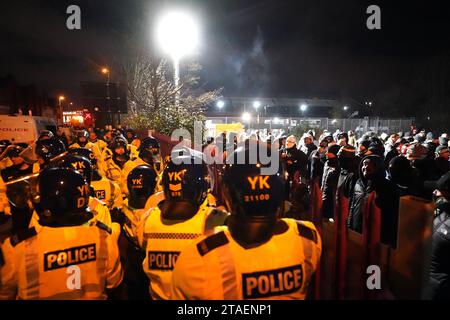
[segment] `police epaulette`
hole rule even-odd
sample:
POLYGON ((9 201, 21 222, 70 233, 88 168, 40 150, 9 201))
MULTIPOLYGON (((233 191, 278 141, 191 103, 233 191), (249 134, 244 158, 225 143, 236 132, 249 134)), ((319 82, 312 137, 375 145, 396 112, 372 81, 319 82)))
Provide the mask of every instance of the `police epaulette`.
POLYGON ((18 232, 12 236, 11 235, 10 242, 13 247, 14 247, 21 242, 30 238, 38 234, 33 226, 32 228, 18 232))
POLYGON ((203 256, 215 249, 224 245, 228 244, 229 242, 224 232, 223 231, 216 234, 210 236, 205 239, 197 244, 197 248, 199 252, 200 255, 203 256))
POLYGON ((109 233, 110 234, 112 234, 112 229, 103 223, 97 220, 96 222, 96 226, 101 229, 109 233))
POLYGON ((297 225, 298 231, 300 235, 301 236, 310 240, 317 244, 317 236, 316 232, 303 224, 299 222, 297 222, 297 225))

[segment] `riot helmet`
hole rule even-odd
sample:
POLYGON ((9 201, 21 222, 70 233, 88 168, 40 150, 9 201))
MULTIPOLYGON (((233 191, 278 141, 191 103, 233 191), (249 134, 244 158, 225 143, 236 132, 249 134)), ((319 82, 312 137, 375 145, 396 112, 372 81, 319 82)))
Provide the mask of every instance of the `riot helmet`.
POLYGON ((77 133, 77 142, 80 146, 81 147, 85 147, 85 146, 88 142, 89 137, 89 133, 85 130, 82 130, 77 133))
MULTIPOLYGON (((249 148, 249 144, 240 144, 234 153, 229 156, 235 159, 245 159, 245 163, 241 164, 243 161, 234 162, 233 164, 229 164, 225 167, 222 180, 223 186, 223 196, 226 207, 231 214, 227 222, 230 231, 234 239, 239 243, 245 247, 250 247, 257 246, 270 240, 274 232, 278 216, 281 212, 282 205, 284 198, 284 179, 280 169, 274 175, 263 175, 261 169, 270 167, 261 163, 259 158, 255 161, 251 161, 253 155, 251 155, 252 148, 249 148)), ((264 148, 264 144, 260 142, 256 142, 259 148, 264 148)))
POLYGON ((153 164, 155 161, 155 157, 159 159, 160 147, 159 142, 154 138, 150 137, 146 137, 148 138, 143 139, 139 148, 139 156, 142 160, 148 164, 153 164))
POLYGON ((92 170, 98 170, 97 160, 94 154, 90 149, 84 148, 70 148, 68 151, 68 153, 81 156, 86 158, 90 161, 92 168, 92 170))
POLYGON ((157 181, 157 175, 155 171, 152 167, 145 165, 140 165, 132 170, 128 175, 127 180, 127 185, 129 193, 129 205, 134 208, 139 209, 144 208, 147 200, 150 196, 154 193, 157 181))
POLYGON ((92 177, 93 172, 91 163, 88 158, 84 157, 84 156, 68 153, 52 163, 52 167, 53 166, 64 168, 70 168, 75 170, 82 174, 86 181, 90 184, 92 177))
POLYGON ((39 176, 38 181, 38 189, 39 195, 37 204, 35 204, 35 208, 39 216, 39 222, 41 225, 53 227, 81 225, 89 221, 93 216, 88 206, 90 190, 88 183, 81 173, 69 168, 52 167, 44 169, 39 176))
POLYGON ((118 165, 121 167, 127 162, 130 158, 127 141, 121 137, 115 137, 110 146, 110 148, 113 154, 113 161, 118 165))
POLYGON ((62 154, 66 151, 66 149, 63 143, 58 139, 53 137, 53 138, 46 139, 42 140, 38 140, 36 143, 35 150, 36 154, 41 158, 44 164, 48 164, 51 160, 58 156, 62 154))
POLYGON ((54 135, 52 131, 46 130, 41 130, 39 134, 38 140, 42 140, 54 138, 54 135))
POLYGON ((183 155, 173 158, 171 158, 163 173, 162 182, 166 199, 174 201, 188 201, 198 205, 202 204, 206 197, 209 186, 209 180, 207 176, 207 170, 206 166, 202 160, 190 155, 183 155))
POLYGON ((130 142, 130 145, 137 136, 133 129, 127 129, 125 133, 125 137, 127 140, 129 144, 130 142))

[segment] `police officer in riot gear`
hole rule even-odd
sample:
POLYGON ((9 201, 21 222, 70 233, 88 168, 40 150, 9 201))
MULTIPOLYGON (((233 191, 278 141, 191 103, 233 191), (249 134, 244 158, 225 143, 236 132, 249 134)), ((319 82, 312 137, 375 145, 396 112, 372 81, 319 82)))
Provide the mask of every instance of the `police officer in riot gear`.
POLYGON ((70 148, 84 148, 89 142, 89 134, 86 130, 82 130, 77 133, 77 135, 75 143, 70 146, 70 148))
POLYGON ((138 165, 134 160, 137 160, 133 155, 132 147, 136 148, 128 144, 126 140, 120 136, 114 139, 109 148, 105 149, 102 156, 103 160, 100 167, 100 173, 116 183, 120 186, 122 193, 126 195, 128 192, 126 182, 127 176, 132 169, 138 165))
POLYGON ((231 155, 236 159, 246 159, 246 164, 231 164, 225 170, 223 180, 223 190, 226 206, 231 214, 227 222, 227 227, 217 227, 214 234, 196 240, 182 251, 173 272, 173 299, 209 299, 226 300, 267 298, 274 299, 304 299, 313 273, 318 265, 321 252, 321 239, 313 224, 309 222, 278 218, 282 206, 285 182, 281 174, 264 175, 260 169, 267 167, 261 163, 252 163, 248 146, 241 146, 231 155))
POLYGON ((156 185, 157 175, 153 168, 145 165, 141 165, 133 169, 129 174, 127 178, 127 184, 129 191, 128 201, 128 205, 134 208, 139 209, 143 209, 149 196, 153 194, 155 190, 156 185))
POLYGON ((12 165, 2 170, 1 171, 1 176, 4 182, 7 182, 11 180, 15 179, 31 174, 33 170, 32 165, 24 161, 24 160, 20 155, 24 148, 16 145, 13 145, 8 148, 7 153, 7 157, 12 160, 12 165))
MULTIPOLYGON (((51 139, 46 139, 37 141, 35 147, 35 151, 38 157, 39 167, 38 169, 42 169, 49 166, 50 162, 60 155, 64 153, 66 149, 63 143, 59 139, 53 138, 49 138, 51 139)), ((36 171, 35 167, 32 172, 39 172, 39 170, 36 171)))
POLYGON ((91 150, 83 148, 73 148, 69 149, 69 153, 81 156, 89 160, 92 168, 92 179, 90 180, 90 184, 93 189, 94 194, 92 195, 96 198, 106 203, 107 206, 110 210, 116 208, 122 208, 123 199, 120 188, 118 184, 100 175, 98 168, 97 160, 94 154, 91 150))
POLYGON ((133 129, 127 129, 125 133, 125 137, 128 143, 128 144, 133 145, 137 148, 139 148, 141 143, 140 138, 139 140, 138 136, 133 129))
POLYGON ((163 165, 160 153, 160 146, 158 140, 152 137, 148 137, 143 139, 140 146, 138 150, 139 152, 139 157, 144 163, 154 167, 158 174, 162 172, 163 168, 163 165))
POLYGON ((122 281, 123 275, 117 245, 117 236, 112 233, 111 229, 98 221, 94 224, 89 223, 92 217, 92 212, 88 209, 89 195, 89 185, 81 174, 71 168, 46 168, 40 175, 38 185, 39 194, 35 208, 39 216, 39 223, 27 230, 17 234, 4 242, 1 248, 1 252, 3 259, 0 264, 0 277, 2 281, 0 288, 0 299, 60 299, 64 300, 75 299, 106 299, 108 291, 118 287, 122 281), (19 265, 15 261, 25 261, 19 265))
POLYGON ((112 158, 115 164, 117 165, 122 169, 127 161, 130 160, 130 156, 129 151, 127 147, 128 145, 126 141, 126 140, 119 139, 115 139, 111 146, 111 150, 113 154, 112 158))
POLYGON ((100 221, 109 227, 111 226, 112 222, 110 212, 106 204, 102 201, 94 197, 95 193, 91 186, 90 186, 93 173, 91 162, 86 158, 82 156, 68 153, 56 161, 52 161, 52 166, 64 168, 69 168, 74 169, 81 173, 86 180, 90 188, 89 191, 89 206, 91 210, 94 214, 94 218, 100 221))
POLYGON ((52 161, 52 166, 55 166, 65 168, 70 168, 75 170, 81 173, 88 183, 90 185, 92 177, 93 170, 92 169, 91 163, 86 157, 79 155, 68 153, 63 156, 56 161, 52 161))
POLYGON ((139 245, 147 253, 143 264, 144 270, 150 280, 150 294, 153 299, 171 299, 171 274, 177 258, 181 250, 199 236, 212 232, 215 226, 222 225, 226 219, 227 214, 212 207, 208 206, 207 196, 209 188, 209 180, 207 176, 207 169, 202 159, 188 154, 171 159, 164 170, 162 180, 164 190, 165 200, 162 202, 141 220, 137 229, 137 237, 139 245))
POLYGON ((129 174, 127 178, 127 184, 129 192, 128 198, 124 200, 122 211, 123 220, 121 221, 123 233, 119 240, 119 245, 125 272, 124 280, 127 285, 129 299, 149 299, 149 280, 141 266, 145 257, 145 252, 138 246, 135 234, 139 222, 146 213, 145 205, 149 197, 154 193, 156 185, 157 177, 156 173, 152 167, 146 165, 142 165, 133 169, 129 174))

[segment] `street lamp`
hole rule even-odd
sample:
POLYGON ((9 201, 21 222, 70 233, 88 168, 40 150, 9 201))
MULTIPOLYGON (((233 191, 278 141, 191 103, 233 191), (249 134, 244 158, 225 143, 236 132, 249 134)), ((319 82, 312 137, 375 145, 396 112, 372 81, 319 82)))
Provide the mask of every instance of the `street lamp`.
POLYGON ((104 67, 101 69, 101 73, 107 76, 106 86, 106 90, 108 109, 108 119, 111 123, 109 124, 112 124, 112 117, 110 107, 110 92, 109 88, 110 80, 110 71, 108 68, 104 67))
POLYGON ((306 104, 302 104, 300 107, 301 113, 302 113, 302 117, 304 116, 304 112, 308 109, 308 106, 306 104))
POLYGON ((60 95, 58 99, 59 103, 59 107, 61 115, 62 123, 64 123, 64 119, 62 105, 62 101, 66 100, 65 99, 65 97, 61 95, 61 97, 60 95))
POLYGON ((262 104, 258 101, 256 101, 253 103, 253 108, 254 106, 255 110, 259 110, 258 109, 261 105, 262 104))
POLYGON ((348 106, 344 106, 343 109, 345 111, 346 111, 350 108, 348 106))
POLYGON ((156 34, 157 40, 160 44, 163 50, 171 56, 174 66, 174 85, 176 89, 175 105, 178 107, 180 98, 179 85, 179 62, 182 57, 193 52, 198 45, 199 37, 198 27, 194 18, 182 12, 169 12, 160 18, 157 24, 156 34))
POLYGON ((242 119, 244 123, 245 122, 249 123, 251 121, 251 117, 250 113, 246 112, 245 111, 242 115, 242 119))
POLYGON ((221 100, 220 99, 217 103, 217 107, 220 109, 221 109, 225 106, 225 102, 221 100))

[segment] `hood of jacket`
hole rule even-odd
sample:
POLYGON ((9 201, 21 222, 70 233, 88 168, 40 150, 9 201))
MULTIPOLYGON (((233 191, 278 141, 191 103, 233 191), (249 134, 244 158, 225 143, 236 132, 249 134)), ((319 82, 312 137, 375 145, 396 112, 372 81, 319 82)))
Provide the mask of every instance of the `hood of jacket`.
POLYGON ((368 155, 363 158, 359 165, 358 171, 359 175, 360 178, 364 186, 368 187, 368 180, 363 174, 362 169, 364 161, 364 160, 369 159, 373 162, 375 167, 374 169, 374 173, 371 179, 372 183, 375 183, 380 180, 383 180, 386 176, 383 158, 377 155, 368 155))

